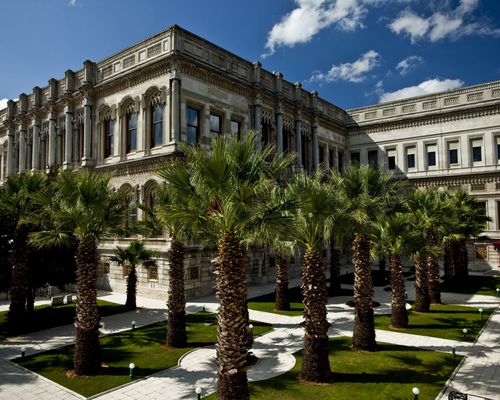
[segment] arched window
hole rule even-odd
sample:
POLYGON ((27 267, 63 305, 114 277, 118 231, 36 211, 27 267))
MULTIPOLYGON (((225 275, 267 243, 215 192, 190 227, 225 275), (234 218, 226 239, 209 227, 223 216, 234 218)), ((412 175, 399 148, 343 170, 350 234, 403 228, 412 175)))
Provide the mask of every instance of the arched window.
POLYGON ((104 139, 104 159, 113 155, 114 132, 114 125, 113 120, 109 119, 106 119, 103 123, 103 129, 104 129, 103 133, 104 139))
POLYGON ((164 108, 162 104, 158 103, 158 104, 151 105, 151 148, 163 144, 163 112, 164 108))
POLYGON ((136 151, 137 147, 137 113, 133 112, 126 115, 126 152, 128 153, 136 151))

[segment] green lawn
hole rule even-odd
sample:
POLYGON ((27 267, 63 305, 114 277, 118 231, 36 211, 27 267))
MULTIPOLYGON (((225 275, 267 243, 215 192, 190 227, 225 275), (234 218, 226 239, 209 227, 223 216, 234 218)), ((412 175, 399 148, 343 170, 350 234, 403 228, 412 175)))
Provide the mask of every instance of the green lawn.
POLYGON ((477 308, 452 305, 443 305, 432 304, 430 313, 419 313, 412 311, 409 312, 409 329, 393 329, 389 328, 390 322, 390 315, 375 315, 375 322, 376 329, 391 330, 397 332, 402 332, 412 334, 435 337, 453 340, 473 342, 491 314, 493 309, 484 309, 482 321, 477 308), (464 338, 462 331, 464 328, 468 330, 467 336, 464 338))
MULTIPOLYGON (((159 323, 138 329, 104 337, 100 339, 102 353, 103 367, 100 375, 85 377, 75 377, 69 372, 72 368, 73 346, 68 346, 22 359, 18 358, 15 362, 41 375, 85 396, 90 396, 123 384, 129 382, 129 372, 128 365, 133 362, 136 366, 136 377, 144 377, 168 368, 175 366, 182 355, 196 347, 211 345, 216 341, 216 314, 204 313, 198 313, 187 316, 188 347, 183 349, 167 348, 163 345, 166 337, 166 322, 159 323)), ((253 333, 257 335, 265 333, 272 329, 269 325, 257 322, 252 322, 254 326, 253 333)))
MULTIPOLYGON (((411 389, 416 386, 420 391, 420 399, 434 399, 440 391, 461 359, 450 354, 427 351, 419 349, 388 344, 379 344, 377 352, 370 353, 362 352, 352 352, 347 348, 351 341, 350 337, 330 339, 330 365, 334 373, 330 384, 303 384, 298 381, 302 358, 300 353, 296 355, 297 363, 293 369, 286 374, 269 380, 257 382, 250 384, 251 400, 302 400, 306 399, 341 400, 368 399, 373 400, 409 400, 413 398, 411 389)), ((211 395, 207 399, 215 399, 215 395, 211 395)))
MULTIPOLYGON (((68 304, 57 306, 44 305, 35 307, 35 310, 31 320, 28 321, 23 331, 25 333, 36 331, 73 323, 75 310, 75 303, 68 304)), ((100 316, 106 316, 121 313, 127 311, 124 305, 114 303, 102 300, 97 300, 100 316)), ((7 311, 0 312, 0 340, 10 336, 8 330, 7 311)))
POLYGON ((470 275, 464 283, 444 284, 441 285, 441 290, 443 291, 461 293, 471 294, 486 295, 496 296, 496 288, 500 288, 500 277, 486 276, 480 276, 470 275))
MULTIPOLYGON (((303 303, 302 304, 303 299, 300 287, 297 287, 289 289, 290 309, 289 311, 281 311, 275 310, 275 292, 272 293, 249 299, 248 308, 254 310, 273 313, 290 316, 302 316, 304 308, 303 303)), ((352 296, 354 291, 342 288, 341 296, 352 296)))

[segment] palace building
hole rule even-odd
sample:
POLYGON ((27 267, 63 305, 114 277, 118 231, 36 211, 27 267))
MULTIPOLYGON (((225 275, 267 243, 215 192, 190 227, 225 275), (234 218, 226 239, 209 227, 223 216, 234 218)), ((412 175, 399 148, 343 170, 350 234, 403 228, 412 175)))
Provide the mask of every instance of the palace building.
MULTIPOLYGON (((51 78, 47 84, 8 102, 6 109, 0 110, 0 185, 9 175, 31 170, 90 168, 113 173, 111 184, 117 188, 127 185, 131 190, 130 202, 152 204, 158 179, 155 170, 177 151, 180 142, 209 146, 213 137, 241 134, 253 128, 261 144, 273 143, 278 151, 297 153, 297 162, 307 171, 322 165, 327 168, 341 169, 351 161, 382 166, 397 177, 406 178, 418 186, 435 186, 443 189, 464 188, 484 203, 486 214, 492 218, 485 231, 489 239, 471 244, 469 255, 473 267, 480 269, 497 269, 500 259, 497 249, 500 243, 500 81, 419 97, 354 109, 344 110, 302 87, 300 83, 287 82, 281 73, 264 70, 259 62, 249 62, 177 26, 172 26, 164 31, 96 63, 86 60, 79 71, 68 70, 62 79, 51 78)), ((159 268, 138 267, 140 295, 164 298, 169 279, 166 258, 169 238, 158 232, 158 238, 148 239, 146 244, 158 252, 159 268)), ((211 293, 213 284, 212 252, 194 245, 189 248, 186 263, 186 286, 188 297, 211 293)), ((100 253, 99 284, 101 288, 124 291, 126 270, 108 261, 117 245, 126 246, 126 238, 101 242, 100 253)), ((273 277, 272 257, 257 248, 251 252, 249 279, 253 283, 269 281, 273 277)), ((142 217, 140 210, 131 207, 128 223, 142 217)), ((299 268, 298 261, 291 260, 296 274, 299 268)))

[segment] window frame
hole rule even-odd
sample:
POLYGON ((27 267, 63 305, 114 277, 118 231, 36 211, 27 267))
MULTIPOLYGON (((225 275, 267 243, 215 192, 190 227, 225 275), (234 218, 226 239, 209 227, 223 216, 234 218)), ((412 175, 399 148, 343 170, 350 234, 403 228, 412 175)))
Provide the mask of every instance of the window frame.
POLYGON ((113 156, 114 146, 114 121, 111 119, 107 119, 103 121, 103 136, 104 140, 103 149, 103 157, 108 158, 113 156))
POLYGON ((126 154, 132 153, 137 151, 137 135, 138 117, 136 112, 126 113, 126 144, 125 142, 126 147, 125 148, 126 154), (130 123, 133 116, 135 120, 135 128, 131 128, 130 123), (134 132, 135 134, 135 146, 136 147, 132 148, 132 136, 134 132))
POLYGON ((201 110, 192 105, 188 105, 186 108, 186 143, 189 145, 196 145, 199 143, 201 130, 200 129, 200 124, 201 110), (189 114, 190 110, 194 111, 196 114, 196 125, 190 124, 189 114), (194 142, 190 142, 189 139, 189 128, 194 128, 195 130, 195 135, 194 142))
POLYGON ((158 103, 150 105, 150 148, 157 147, 163 145, 163 135, 164 115, 165 106, 161 103, 158 103), (158 107, 161 112, 161 120, 155 120, 155 111, 158 107), (159 135, 160 133, 160 141, 158 142, 156 141, 157 137, 156 138, 156 133, 155 126, 159 126, 160 130, 159 135))

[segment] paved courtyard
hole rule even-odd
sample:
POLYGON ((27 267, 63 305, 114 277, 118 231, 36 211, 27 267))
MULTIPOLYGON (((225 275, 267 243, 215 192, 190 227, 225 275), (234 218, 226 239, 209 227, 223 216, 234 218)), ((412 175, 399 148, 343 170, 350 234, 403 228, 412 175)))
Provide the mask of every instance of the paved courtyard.
MULTIPOLYGON (((483 296, 443 293, 443 302, 481 307, 497 307, 476 343, 468 343, 408 334, 377 330, 377 341, 449 352, 453 346, 458 354, 465 355, 465 359, 436 400, 446 400, 449 390, 456 390, 491 399, 500 399, 500 298, 483 296)), ((19 366, 8 360, 19 356, 21 347, 26 346, 28 355, 73 343, 74 339, 73 326, 68 325, 9 339, 0 343, 0 400, 50 400, 83 399, 83 397, 19 366)), ((94 397, 101 400, 144 399, 193 399, 195 386, 201 387, 205 396, 215 390, 215 351, 213 347, 197 349, 185 355, 180 361, 178 366, 94 397)), ((303 329, 299 325, 303 317, 292 317, 250 310, 250 319, 274 324, 274 331, 255 339, 254 351, 259 357, 259 362, 249 370, 249 380, 264 380, 286 372, 294 366, 295 360, 292 354, 302 348, 303 329)), ((103 335, 130 329, 132 320, 136 321, 138 327, 166 319, 165 301, 138 298, 139 310, 111 316, 104 318, 105 326, 103 335)), ((328 318, 333 324, 329 332, 330 336, 352 336, 353 309, 345 305, 346 297, 329 298, 328 318)), ((195 312, 204 308, 208 311, 216 311, 215 297, 209 296, 187 304, 187 312, 195 312)), ((390 309, 389 293, 375 287, 375 299, 382 304, 375 311, 384 314, 390 309)), ((125 303, 125 295, 101 292, 99 298, 119 303, 125 303)), ((254 297, 274 290, 272 285, 249 288, 249 296, 254 297)), ((410 283, 407 288, 411 299, 412 288, 410 283)), ((0 310, 7 309, 7 304, 0 304, 0 310)), ((292 281, 291 285, 297 285, 299 281, 292 281)))

